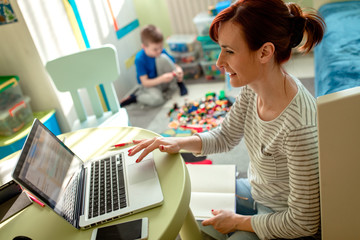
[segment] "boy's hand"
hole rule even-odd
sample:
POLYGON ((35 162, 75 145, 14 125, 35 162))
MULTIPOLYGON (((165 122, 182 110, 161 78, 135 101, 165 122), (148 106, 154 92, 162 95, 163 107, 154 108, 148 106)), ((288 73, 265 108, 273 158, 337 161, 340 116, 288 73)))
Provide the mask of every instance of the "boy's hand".
POLYGON ((168 72, 170 73, 165 73, 161 75, 162 83, 167 83, 172 81, 174 77, 172 72, 168 72))
POLYGON ((172 72, 176 74, 174 75, 177 79, 178 82, 182 82, 183 80, 184 75, 183 70, 180 66, 177 65, 176 70, 172 72))

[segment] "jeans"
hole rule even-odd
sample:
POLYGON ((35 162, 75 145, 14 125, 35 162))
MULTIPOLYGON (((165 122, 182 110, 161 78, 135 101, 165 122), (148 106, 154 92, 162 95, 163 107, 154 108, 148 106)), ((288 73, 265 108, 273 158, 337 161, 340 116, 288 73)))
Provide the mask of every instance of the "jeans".
MULTIPOLYGON (((251 188, 248 179, 241 178, 236 180, 236 213, 243 215, 247 215, 264 214, 274 212, 274 211, 267 207, 261 204, 255 202, 251 194, 251 188)), ((260 240, 255 233, 243 231, 237 231, 229 235, 229 240, 235 240, 239 239, 243 240, 260 240)))

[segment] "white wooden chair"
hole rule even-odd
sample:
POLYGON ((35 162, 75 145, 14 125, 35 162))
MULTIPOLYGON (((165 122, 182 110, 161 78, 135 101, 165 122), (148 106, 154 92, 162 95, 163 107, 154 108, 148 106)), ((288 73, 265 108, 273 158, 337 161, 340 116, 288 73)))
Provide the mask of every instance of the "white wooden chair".
POLYGON ((46 68, 52 79, 57 89, 61 92, 70 92, 78 118, 73 125, 71 130, 75 130, 83 128, 101 126, 129 126, 129 121, 126 109, 120 107, 119 102, 112 82, 119 78, 120 72, 118 58, 116 48, 111 45, 105 45, 98 48, 85 50, 58 58, 46 63, 46 68), (81 98, 79 92, 80 89, 86 89, 89 97, 94 115, 88 116, 86 112, 81 98), (104 112, 99 95, 95 88, 102 84, 109 107, 110 111, 104 112))

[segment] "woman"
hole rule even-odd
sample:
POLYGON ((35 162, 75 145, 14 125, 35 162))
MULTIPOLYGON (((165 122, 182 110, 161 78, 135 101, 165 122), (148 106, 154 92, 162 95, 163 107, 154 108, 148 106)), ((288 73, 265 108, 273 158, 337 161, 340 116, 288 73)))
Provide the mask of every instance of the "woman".
POLYGON ((235 213, 218 209, 212 211, 214 217, 202 222, 203 226, 211 225, 222 234, 233 233, 230 239, 254 239, 297 238, 317 235, 320 223, 316 106, 315 100, 297 78, 286 73, 282 65, 290 59, 292 48, 299 45, 305 34, 307 39, 301 49, 307 53, 322 40, 325 27, 323 20, 316 14, 303 12, 297 4, 291 3, 286 4, 280 0, 243 0, 235 3, 215 17, 210 29, 210 37, 221 46, 221 52, 216 65, 224 69, 230 77, 230 82, 233 87, 242 87, 241 92, 220 127, 212 131, 184 138, 156 138, 147 140, 135 141, 137 145, 128 153, 132 155, 144 149, 137 162, 154 149, 170 153, 175 153, 183 149, 202 155, 230 151, 244 137, 249 153, 250 159, 247 179, 238 179, 236 183, 237 204, 235 213))

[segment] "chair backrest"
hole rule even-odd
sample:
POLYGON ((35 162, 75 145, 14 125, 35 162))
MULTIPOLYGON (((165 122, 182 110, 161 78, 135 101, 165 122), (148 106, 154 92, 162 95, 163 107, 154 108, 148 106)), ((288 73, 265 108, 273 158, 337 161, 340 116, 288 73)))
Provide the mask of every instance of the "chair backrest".
POLYGON ((119 66, 116 48, 111 45, 105 45, 101 47, 92 49, 88 49, 72 54, 55 59, 46 63, 46 68, 58 90, 62 92, 70 92, 73 100, 75 109, 81 123, 87 119, 87 115, 78 91, 80 89, 86 89, 88 93, 92 108, 97 118, 102 117, 104 112, 101 103, 96 87, 101 84, 104 88, 106 96, 110 109, 113 113, 118 112, 120 108, 119 104, 113 84, 113 81, 117 80, 120 74, 119 66))

